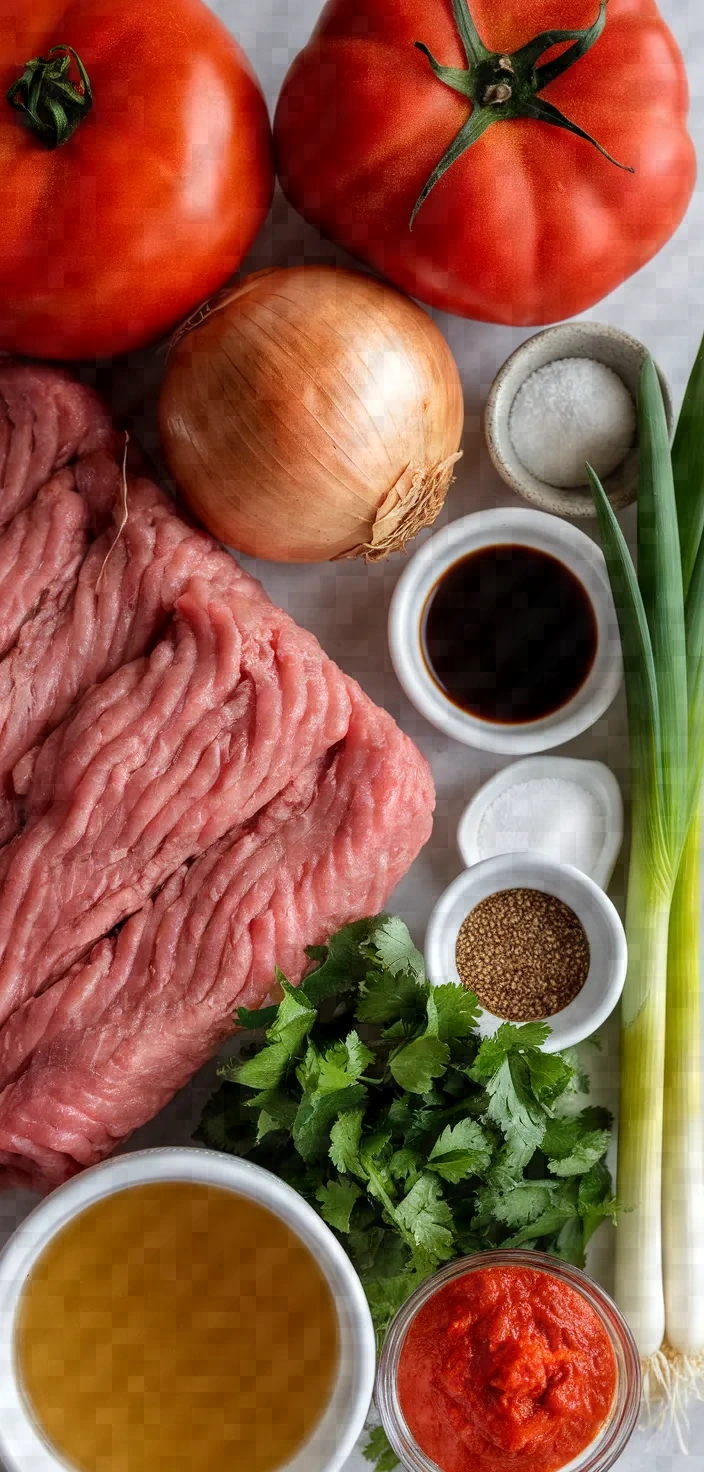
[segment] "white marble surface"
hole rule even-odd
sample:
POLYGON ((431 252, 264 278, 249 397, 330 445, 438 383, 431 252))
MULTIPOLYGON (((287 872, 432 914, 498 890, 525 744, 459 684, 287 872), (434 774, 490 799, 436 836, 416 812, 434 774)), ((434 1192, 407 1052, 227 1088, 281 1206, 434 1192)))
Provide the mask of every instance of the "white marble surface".
MULTIPOLYGON (((471 793, 504 762, 460 746, 431 729, 406 701, 393 675, 385 643, 385 615, 399 567, 398 560, 383 568, 348 564, 287 568, 261 564, 256 569, 270 594, 319 636, 326 649, 378 701, 384 704, 417 741, 431 761, 439 794, 433 839, 395 895, 394 908, 406 917, 419 942, 434 900, 462 866, 454 843, 458 818, 471 793)), ((704 184, 699 190, 684 225, 658 258, 587 315, 629 329, 651 348, 671 382, 678 403, 704 327, 704 184)), ((530 333, 474 323, 435 313, 456 357, 464 383, 467 415, 463 458, 445 515, 453 518, 482 507, 511 503, 512 497, 493 472, 481 433, 480 414, 493 376, 515 345, 530 333)), ((209 0, 213 8, 237 36, 253 62, 272 108, 289 62, 307 38, 319 11, 319 0, 209 0)), ((252 268, 344 258, 294 215, 278 192, 270 219, 248 262, 252 268)), ((149 450, 156 450, 152 395, 163 358, 152 352, 115 364, 109 379, 101 372, 101 383, 149 450)), ((661 8, 686 54, 692 93, 692 126, 700 157, 704 157, 704 5, 701 0, 661 0, 661 8)), ((704 1472, 704 1407, 696 1406, 691 1418, 689 1459, 685 1462, 668 1435, 638 1433, 619 1465, 623 1472, 704 1472)), ((215 1076, 212 1067, 131 1143, 133 1147, 159 1143, 186 1143, 215 1076)), ((627 785, 624 709, 620 703, 591 732, 563 749, 564 753, 598 758, 609 763, 627 785)), ((616 1077, 616 1029, 606 1028, 601 1053, 589 1055, 599 1097, 612 1098, 616 1077)), ((28 1193, 8 1193, 0 1199, 0 1242, 35 1201, 28 1193)), ((609 1235, 601 1241, 594 1269, 609 1286, 609 1235)), ((362 1472, 368 1465, 356 1452, 344 1472, 362 1472)), ((614 893, 617 899, 623 878, 617 873, 614 893)))

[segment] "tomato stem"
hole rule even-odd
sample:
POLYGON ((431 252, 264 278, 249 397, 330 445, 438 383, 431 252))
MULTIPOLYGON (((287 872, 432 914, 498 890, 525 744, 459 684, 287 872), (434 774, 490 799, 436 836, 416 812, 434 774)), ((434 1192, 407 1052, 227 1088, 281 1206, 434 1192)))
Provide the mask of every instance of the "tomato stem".
POLYGON ((607 0, 600 0, 599 14, 592 25, 582 30, 554 30, 542 33, 512 55, 491 52, 482 42, 470 12, 468 0, 452 0, 454 18, 467 62, 466 68, 447 67, 438 62, 422 42, 415 43, 440 81, 467 99, 472 105, 471 114, 432 173, 417 200, 410 221, 411 230, 420 208, 439 180, 467 149, 477 143, 493 123, 520 118, 528 118, 562 128, 594 146, 609 162, 629 173, 635 170, 617 162, 598 141, 538 94, 587 54, 600 38, 606 24, 607 0), (540 58, 554 47, 568 42, 573 43, 551 61, 539 66, 540 58))
POLYGON ((20 113, 25 124, 50 151, 67 142, 94 104, 91 85, 83 63, 72 47, 65 45, 51 47, 48 58, 36 57, 27 62, 22 76, 11 84, 6 95, 7 103, 20 113), (78 72, 78 80, 74 81, 68 76, 73 58, 78 72))

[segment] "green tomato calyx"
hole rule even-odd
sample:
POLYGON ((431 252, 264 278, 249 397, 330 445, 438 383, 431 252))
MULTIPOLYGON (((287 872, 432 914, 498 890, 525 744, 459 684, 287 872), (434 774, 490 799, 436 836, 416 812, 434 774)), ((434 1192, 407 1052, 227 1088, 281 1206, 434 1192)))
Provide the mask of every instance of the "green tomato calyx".
POLYGON ((544 32, 512 55, 491 52, 481 40, 466 0, 452 0, 454 18, 467 62, 466 68, 442 66, 421 41, 415 45, 426 57, 439 80, 472 103, 470 115, 431 174, 417 200, 410 221, 411 230, 420 209, 432 190, 449 168, 498 121, 528 118, 562 128, 591 144, 611 163, 629 173, 634 173, 634 169, 619 163, 592 137, 541 95, 543 90, 587 54, 600 38, 606 24, 607 0, 601 0, 599 14, 592 25, 582 30, 555 30, 544 32), (571 42, 557 57, 541 65, 540 60, 550 49, 571 42))

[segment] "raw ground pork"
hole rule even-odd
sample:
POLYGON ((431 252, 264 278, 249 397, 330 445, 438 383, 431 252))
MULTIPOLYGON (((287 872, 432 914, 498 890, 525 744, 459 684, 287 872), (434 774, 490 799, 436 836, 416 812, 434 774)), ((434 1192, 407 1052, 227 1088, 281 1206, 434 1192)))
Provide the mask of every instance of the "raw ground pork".
POLYGON ((0 1077, 12 1080, 0 1095, 0 1159, 7 1181, 47 1189, 108 1155, 119 1142, 157 1113, 215 1051, 231 1030, 237 1005, 261 1006, 271 988, 276 963, 294 983, 306 970, 305 946, 320 943, 347 921, 379 911, 430 833, 434 790, 426 762, 394 722, 349 680, 352 713, 346 738, 317 760, 252 820, 212 847, 206 855, 174 874, 162 891, 124 926, 118 937, 102 941, 84 964, 16 1011, 0 1033, 0 1077))
POLYGON ((346 735, 351 703, 342 674, 324 654, 316 640, 272 604, 253 603, 233 590, 218 599, 207 581, 195 578, 177 605, 176 614, 152 655, 127 664, 85 696, 77 711, 15 769, 15 782, 25 795, 26 827, 0 856, 0 1023, 25 999, 59 976, 101 936, 138 909, 183 862, 201 853, 237 823, 246 822, 306 766, 346 735))
MULTIPOLYGON (((31 617, 24 621, 14 646, 0 662, 0 843, 10 838, 20 825, 21 811, 13 799, 12 770, 21 757, 61 721, 83 693, 149 648, 165 628, 177 602, 194 576, 205 577, 219 592, 235 586, 242 596, 268 603, 259 584, 242 571, 228 553, 183 520, 173 502, 148 479, 130 477, 128 487, 128 520, 116 541, 122 518, 122 478, 115 460, 104 453, 88 456, 74 467, 76 492, 71 504, 71 529, 76 531, 77 558, 66 576, 54 578, 31 617), (85 552, 80 529, 73 525, 82 515, 83 522, 102 529, 85 552)), ((53 536, 46 522, 50 513, 56 519, 56 508, 41 491, 29 514, 42 526, 48 544, 53 536)), ((62 516, 67 517, 69 491, 64 485, 62 516)), ((13 522, 4 536, 17 540, 13 522)), ((30 570, 22 576, 31 582, 30 570)))
POLYGON ((46 604, 60 600, 65 588, 74 585, 88 546, 88 513, 84 499, 76 492, 74 473, 69 469, 62 469, 39 491, 32 504, 17 514, 0 532, 0 657, 13 647, 24 624, 46 604))
POLYGON ((37 491, 49 481, 54 472, 79 456, 115 446, 116 436, 110 417, 96 394, 73 380, 69 374, 61 369, 5 358, 0 360, 0 525, 4 525, 33 498, 37 491))
POLYGON ((0 1071, 0 1167, 5 1179, 46 1189, 103 1157, 160 1109, 230 1034, 237 1004, 260 1005, 270 991, 276 963, 296 982, 305 971, 305 946, 322 942, 343 923, 379 910, 430 834, 434 794, 428 766, 411 742, 218 545, 186 521, 172 501, 144 476, 128 475, 126 525, 120 441, 97 397, 58 370, 0 360, 0 844, 0 1071))

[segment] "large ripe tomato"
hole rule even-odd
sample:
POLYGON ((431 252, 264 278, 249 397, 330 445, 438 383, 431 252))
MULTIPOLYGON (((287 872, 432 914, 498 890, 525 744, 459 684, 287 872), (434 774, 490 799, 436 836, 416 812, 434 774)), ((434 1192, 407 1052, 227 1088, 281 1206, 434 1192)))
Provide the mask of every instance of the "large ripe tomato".
POLYGON ((0 347, 25 354, 63 359, 110 354, 146 343, 182 317, 233 274, 260 227, 270 204, 273 182, 270 127, 264 99, 241 49, 217 18, 197 0, 0 0, 0 347), (71 137, 59 147, 47 126, 38 137, 19 108, 22 86, 5 97, 33 58, 61 61, 61 52, 48 56, 53 47, 72 47, 88 75, 94 105, 86 111, 75 59, 63 81, 78 82, 78 90, 62 92, 58 77, 38 109, 39 124, 51 122, 51 99, 67 99, 68 119, 80 119, 71 137))
POLYGON ((597 0, 500 0, 427 0, 329 0, 313 37, 289 70, 276 112, 275 139, 280 179, 290 201, 307 219, 401 287, 428 303, 468 317, 517 325, 544 323, 571 316, 599 300, 652 257, 672 234, 685 212, 694 185, 696 160, 686 126, 688 94, 683 60, 653 0, 609 0, 608 9, 597 0), (413 209, 442 159, 445 171, 424 199, 410 228, 413 209))

